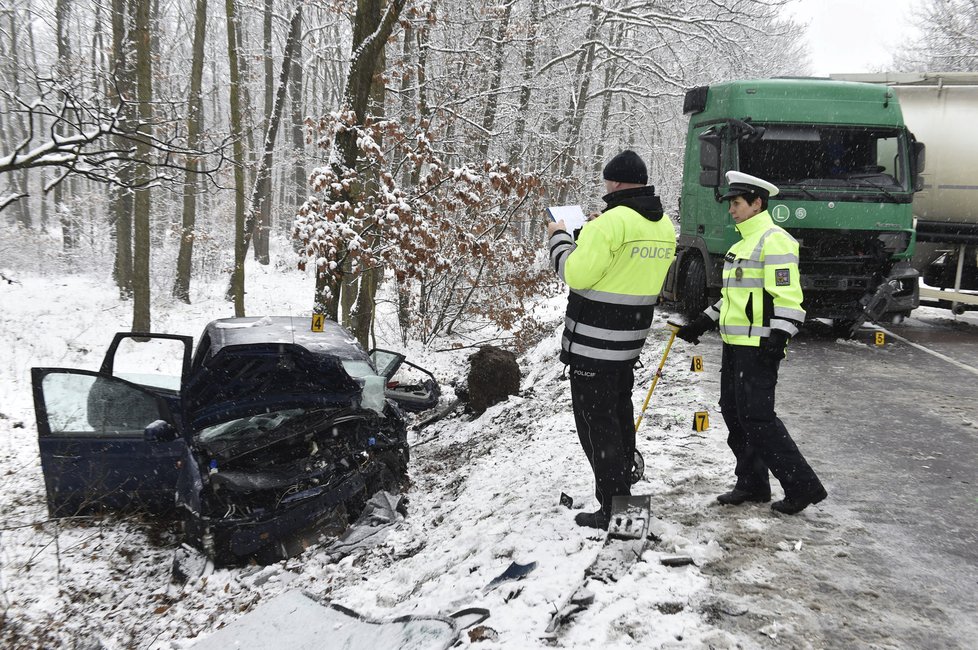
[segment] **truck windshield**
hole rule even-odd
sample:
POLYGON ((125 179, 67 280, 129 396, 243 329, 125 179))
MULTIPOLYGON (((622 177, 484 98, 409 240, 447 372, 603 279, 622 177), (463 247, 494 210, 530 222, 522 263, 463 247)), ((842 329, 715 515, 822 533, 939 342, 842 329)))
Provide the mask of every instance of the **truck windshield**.
POLYGON ((739 170, 771 181, 784 191, 796 186, 803 195, 822 190, 832 192, 883 194, 910 191, 905 171, 906 139, 903 130, 892 128, 868 127, 840 127, 836 125, 754 124, 765 127, 761 138, 739 140, 739 170))

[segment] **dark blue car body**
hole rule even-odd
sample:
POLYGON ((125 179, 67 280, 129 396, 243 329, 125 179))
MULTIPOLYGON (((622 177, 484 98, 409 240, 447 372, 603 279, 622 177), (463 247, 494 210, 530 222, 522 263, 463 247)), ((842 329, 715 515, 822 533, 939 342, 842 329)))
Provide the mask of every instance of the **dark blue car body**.
POLYGON ((382 488, 393 492, 406 480, 408 455, 405 423, 398 401, 413 411, 436 405, 439 388, 433 378, 407 387, 386 383, 404 360, 403 355, 381 350, 378 357, 389 374, 379 376, 369 354, 338 324, 325 320, 320 331, 310 331, 307 321, 284 317, 218 319, 207 326, 191 359, 192 338, 166 334, 117 333, 99 371, 33 367, 32 376, 40 453, 50 515, 60 517, 126 508, 179 518, 187 540, 222 565, 254 560, 265 562, 293 555, 323 535, 352 520, 370 495, 382 488), (115 368, 117 349, 125 340, 167 340, 183 347, 179 385, 152 385, 137 377, 124 378, 115 368))

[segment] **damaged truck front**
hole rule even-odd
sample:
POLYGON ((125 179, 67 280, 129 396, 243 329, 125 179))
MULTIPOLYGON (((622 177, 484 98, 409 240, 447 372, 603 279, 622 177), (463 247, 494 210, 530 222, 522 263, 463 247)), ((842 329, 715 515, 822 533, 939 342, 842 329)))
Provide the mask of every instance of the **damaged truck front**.
POLYGON ((770 79, 733 82, 691 89, 686 95, 683 112, 690 116, 686 142, 677 257, 665 284, 664 298, 678 302, 681 311, 691 316, 719 297, 724 252, 740 238, 727 212, 718 202, 727 170, 737 170, 769 180, 781 189, 768 208, 772 218, 798 240, 806 311, 809 318, 830 318, 840 333, 849 333, 865 320, 904 317, 919 304, 918 273, 910 264, 915 242, 911 202, 920 185, 924 150, 904 124, 899 105, 892 91, 878 86, 818 79, 770 79))

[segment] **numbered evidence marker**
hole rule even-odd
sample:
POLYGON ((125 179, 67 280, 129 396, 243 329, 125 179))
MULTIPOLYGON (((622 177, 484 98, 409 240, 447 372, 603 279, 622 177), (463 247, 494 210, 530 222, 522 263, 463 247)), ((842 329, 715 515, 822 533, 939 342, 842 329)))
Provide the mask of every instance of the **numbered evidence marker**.
POLYGON ((875 331, 873 339, 874 344, 878 347, 882 347, 886 344, 885 337, 885 333, 881 331, 875 331))
POLYGON ((700 412, 695 412, 693 420, 693 430, 699 432, 706 431, 709 427, 709 415, 707 411, 702 411, 700 412))
POLYGON ((316 332, 324 332, 324 315, 320 314, 313 314, 311 324, 311 331, 316 332))
POLYGON ((701 356, 693 356, 692 359, 690 370, 694 372, 703 372, 703 360, 701 356))

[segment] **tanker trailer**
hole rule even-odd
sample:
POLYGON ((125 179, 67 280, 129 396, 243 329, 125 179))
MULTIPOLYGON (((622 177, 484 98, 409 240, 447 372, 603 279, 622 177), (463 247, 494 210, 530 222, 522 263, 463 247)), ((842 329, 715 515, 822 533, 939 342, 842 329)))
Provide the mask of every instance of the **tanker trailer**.
POLYGON ((916 193, 913 202, 917 246, 911 263, 920 272, 923 284, 920 290, 921 304, 950 308, 956 313, 978 308, 978 224, 978 73, 969 72, 927 73, 832 74, 835 79, 887 85, 894 90, 902 108, 906 125, 926 147, 926 164, 922 173, 924 189, 916 193))

